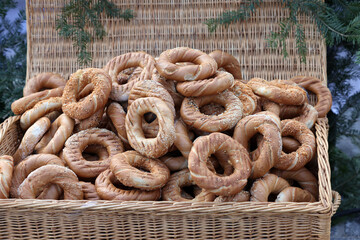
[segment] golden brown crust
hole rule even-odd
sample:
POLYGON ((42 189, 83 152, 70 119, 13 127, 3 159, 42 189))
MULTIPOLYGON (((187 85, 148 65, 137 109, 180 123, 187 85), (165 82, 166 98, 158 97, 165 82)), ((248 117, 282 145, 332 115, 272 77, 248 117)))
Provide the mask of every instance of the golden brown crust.
POLYGON ((262 144, 258 148, 259 150, 258 155, 254 155, 251 157, 258 157, 251 160, 252 169, 251 178, 255 179, 264 176, 276 163, 281 155, 282 144, 280 130, 280 119, 274 114, 267 111, 263 111, 246 117, 240 120, 236 126, 234 132, 234 139, 244 146, 247 149, 249 149, 249 140, 257 133, 261 133, 263 137, 262 144))
POLYGON ((234 77, 229 73, 222 71, 217 71, 211 78, 195 81, 191 81, 181 82, 177 83, 176 88, 178 92, 187 97, 196 97, 203 96, 214 95, 230 88, 234 85, 234 77))
POLYGON ((311 105, 307 103, 304 103, 304 105, 298 106, 285 105, 281 105, 280 110, 280 115, 279 115, 281 119, 286 119, 290 118, 299 121, 303 123, 310 129, 312 128, 317 120, 318 116, 318 113, 316 109, 311 105))
POLYGON ((53 97, 61 97, 63 93, 64 86, 57 88, 34 93, 27 96, 21 98, 15 101, 11 104, 11 108, 14 114, 18 114, 16 115, 22 114, 26 111, 32 108, 39 102, 43 100, 46 100, 53 97))
POLYGON ((38 194, 47 184, 51 183, 59 185, 64 191, 64 200, 79 200, 83 199, 83 195, 82 188, 75 173, 69 169, 65 167, 57 165, 45 165, 31 172, 28 176, 19 187, 18 192, 20 198, 25 199, 35 199, 38 194))
POLYGON ((324 85, 322 83, 320 79, 313 77, 301 76, 297 76, 290 79, 290 80, 296 83, 300 86, 316 94, 318 100, 315 106, 315 110, 316 109, 318 113, 318 117, 321 118, 325 117, 328 112, 330 111, 332 104, 332 96, 330 90, 324 85))
POLYGON ((226 196, 237 194, 244 188, 250 175, 251 171, 250 158, 245 148, 231 137, 221 133, 212 133, 207 136, 199 137, 195 140, 188 159, 188 165, 192 178, 198 186, 216 194, 226 196), (234 170, 232 174, 228 176, 220 176, 218 175, 207 167, 208 157, 217 152, 222 152, 227 153, 229 163, 233 166, 234 170))
POLYGON ((85 130, 73 135, 65 142, 65 146, 63 150, 63 156, 67 164, 79 177, 90 178, 97 177, 100 173, 108 168, 110 164, 110 158, 115 155, 119 153, 123 152, 123 146, 121 140, 112 132, 108 130, 104 129, 93 128, 85 130), (108 158, 97 161, 88 161, 82 157, 82 152, 87 146, 92 144, 101 145, 107 149, 109 156, 108 158))
POLYGON ((104 106, 103 108, 101 108, 88 118, 81 120, 75 125, 74 129, 74 133, 76 133, 86 129, 99 127, 100 124, 103 119, 104 110, 104 106))
POLYGON ((300 188, 296 187, 287 187, 279 193, 277 197, 276 202, 315 202, 315 199, 313 195, 309 192, 300 188))
POLYGON ((126 186, 148 191, 158 189, 164 186, 167 182, 170 176, 170 172, 164 163, 157 159, 153 159, 144 157, 135 151, 128 151, 112 156, 110 164, 110 169, 119 181, 126 186), (142 171, 138 169, 140 168, 145 170, 149 172, 142 171))
POLYGON ((231 54, 218 50, 216 50, 212 52, 208 55, 211 57, 217 62, 218 68, 222 68, 226 70, 228 72, 232 74, 235 79, 239 79, 240 80, 242 79, 241 68, 239 61, 233 56, 231 54))
POLYGON ((295 181, 300 185, 302 189, 306 190, 312 194, 315 198, 316 199, 318 199, 319 193, 319 191, 318 182, 316 178, 308 169, 304 168, 300 168, 299 170, 293 171, 284 171, 276 169, 272 169, 272 173, 276 175, 285 179, 291 179, 295 181))
POLYGON ((189 155, 191 148, 193 144, 189 136, 189 133, 186 125, 181 119, 177 119, 175 122, 175 129, 176 137, 174 143, 174 144, 184 157, 187 159, 189 155))
POLYGON ((44 72, 46 73, 41 73, 28 80, 25 85, 23 91, 23 96, 25 97, 30 95, 34 93, 40 92, 43 89, 53 89, 65 86, 66 82, 66 80, 60 75, 56 73, 48 72, 44 72))
POLYGON ((127 139, 125 124, 126 113, 123 108, 120 104, 116 102, 112 102, 108 107, 107 110, 107 114, 115 128, 119 137, 122 141, 123 143, 128 145, 129 143, 127 139))
POLYGON ((9 195, 11 184, 11 182, 13 175, 14 162, 13 157, 6 155, 2 155, 4 156, 0 156, 0 199, 6 199, 10 196, 9 195))
POLYGON ((63 113, 62 115, 57 118, 51 125, 50 128, 35 147, 35 151, 38 153, 42 153, 57 154, 61 151, 64 146, 66 140, 71 136, 74 126, 75 121, 63 113))
POLYGON ((62 104, 62 98, 60 97, 53 97, 39 102, 32 108, 28 110, 21 116, 20 121, 20 125, 23 130, 25 130, 29 128, 33 123, 50 112, 57 111, 61 110, 62 104))
POLYGON ((165 155, 159 158, 159 160, 163 162, 168 168, 169 170, 173 172, 175 171, 179 171, 188 167, 188 163, 187 158, 186 158, 182 156, 175 157, 170 155, 165 155))
POLYGON ((100 200, 100 198, 97 192, 96 191, 95 185, 89 182, 85 182, 81 181, 79 182, 82 188, 83 194, 83 199, 86 200, 100 200))
POLYGON ((144 81, 140 81, 136 82, 130 92, 128 102, 128 106, 130 106, 134 100, 139 99, 137 98, 154 97, 159 98, 165 102, 171 110, 175 118, 175 107, 174 102, 171 96, 167 90, 159 83, 155 81, 151 80, 142 80, 144 81))
POLYGON ((301 146, 294 152, 288 153, 283 152, 278 160, 273 167, 283 170, 297 170, 305 166, 313 157, 315 153, 316 149, 316 144, 315 137, 311 130, 308 129, 306 125, 298 121, 294 120, 282 120, 281 123, 282 126, 281 131, 281 136, 291 136, 300 142, 301 146))
POLYGON ((247 85, 243 83, 239 80, 235 78, 234 86, 229 90, 232 91, 235 95, 235 96, 239 98, 243 105, 243 113, 245 117, 254 113, 257 107, 258 98, 254 93, 252 89, 247 85))
POLYGON ((154 201, 159 199, 161 195, 160 193, 160 189, 155 190, 151 191, 147 191, 135 189, 128 190, 117 188, 114 184, 117 180, 115 176, 109 168, 101 173, 96 179, 95 184, 96 190, 101 199, 108 200, 134 201, 154 201))
POLYGON ((247 191, 242 190, 242 191, 237 194, 230 196, 219 196, 213 201, 216 202, 242 202, 249 201, 250 199, 250 193, 247 191))
POLYGON ((129 95, 130 91, 136 82, 142 80, 147 80, 151 79, 152 74, 155 67, 155 59, 150 55, 143 52, 131 52, 129 53, 123 54, 119 56, 115 57, 109 61, 103 69, 110 75, 112 82, 112 87, 110 97, 110 99, 117 101, 124 101, 128 100, 129 95), (143 68, 137 79, 138 80, 130 81, 124 84, 119 84, 117 81, 117 77, 120 72, 125 69, 133 67, 139 67, 143 68))
POLYGON ((193 98, 185 98, 182 104, 180 111, 181 116, 184 122, 188 125, 197 129, 209 132, 219 132, 228 130, 234 127, 237 123, 242 117, 242 104, 240 100, 230 91, 227 90, 217 95, 206 96, 193 98), (216 103, 221 105, 225 107, 225 111, 218 115, 206 115, 200 112, 200 108, 205 105, 210 103, 216 103))
POLYGON ((13 156, 15 165, 16 165, 33 152, 36 145, 50 127, 50 121, 47 117, 43 117, 38 120, 29 128, 28 128, 23 137, 19 147, 18 148, 13 156))
POLYGON ((263 79, 259 78, 253 78, 246 84, 251 87, 255 94, 268 99, 274 102, 289 105, 300 105, 304 104, 307 100, 307 94, 302 88, 295 85, 291 85, 279 80, 267 81, 263 79))
POLYGON ((108 100, 110 94, 111 88, 111 79, 109 75, 104 70, 95 68, 90 68, 86 69, 81 69, 71 75, 69 81, 66 83, 62 97, 63 99, 63 104, 62 109, 64 113, 73 118, 81 120, 88 118, 100 109, 104 107, 108 100), (80 100, 79 97, 80 92, 89 83, 93 84, 94 88, 91 94, 80 100))
POLYGON ((156 68, 160 75, 168 79, 179 81, 191 81, 205 79, 215 74, 216 70, 218 69, 217 64, 214 59, 205 53, 199 50, 185 47, 177 47, 179 48, 169 49, 161 53, 156 63, 156 68), (191 62, 197 65, 184 65, 182 66, 176 65, 177 62, 191 62))
POLYGON ((188 197, 191 199, 185 198, 182 195, 182 187, 190 186, 192 185, 196 185, 194 181, 192 180, 191 175, 188 169, 184 169, 171 175, 169 180, 168 182, 162 190, 162 199, 166 201, 175 201, 180 202, 184 201, 199 202, 211 202, 215 199, 216 195, 215 194, 205 190, 206 189, 201 189, 201 192, 198 194, 196 194, 195 198, 188 197))
MULTIPOLYGON (((10 193, 13 198, 18 198, 18 188, 22 182, 26 179, 29 174, 36 169, 42 166, 48 165, 52 164, 53 165, 65 166, 63 162, 60 158, 55 155, 51 154, 33 154, 35 155, 30 155, 17 165, 15 166, 11 185, 10 193)), ((49 197, 44 197, 47 198, 49 197)))
POLYGON ((267 174, 261 178, 257 179, 253 184, 250 191, 251 195, 250 201, 261 202, 268 202, 268 198, 271 193, 275 194, 279 194, 281 191, 290 186, 288 182, 284 179, 273 174, 267 174))
POLYGON ((160 99, 152 97, 148 97, 146 98, 140 98, 134 101, 128 109, 125 122, 126 129, 127 133, 127 137, 130 144, 134 149, 143 155, 150 158, 157 158, 164 155, 172 145, 174 143, 175 137, 174 119, 173 115, 171 111, 165 102, 160 99), (152 112, 157 116, 157 120, 159 125, 159 131, 156 138, 145 138, 144 133, 142 129, 142 116, 148 112, 152 112))

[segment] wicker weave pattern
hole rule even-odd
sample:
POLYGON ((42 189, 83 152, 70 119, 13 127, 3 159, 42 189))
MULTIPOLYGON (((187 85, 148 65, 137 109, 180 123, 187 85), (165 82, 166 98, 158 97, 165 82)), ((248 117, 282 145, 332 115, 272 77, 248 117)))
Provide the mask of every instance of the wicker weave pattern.
MULTIPOLYGON (((327 137, 328 133, 327 119, 319 119, 315 126, 317 142, 317 154, 320 201, 313 203, 187 203, 165 202, 73 201, 31 200, 22 200, 18 199, 0 200, 0 239, 184 239, 330 239, 330 220, 340 203, 340 196, 335 192, 331 192, 327 137)), ((91 51, 94 57, 93 66, 102 67, 114 56, 131 51, 142 50, 156 56, 166 49, 181 46, 188 46, 208 52, 219 48, 238 57, 243 68, 243 78, 248 79, 255 76, 271 80, 276 78, 287 79, 295 75, 312 75, 321 79, 326 85, 326 60, 325 45, 316 29, 307 19, 303 19, 309 51, 306 64, 301 64, 296 52, 294 38, 288 41, 289 57, 285 60, 279 51, 272 51, 266 47, 265 34, 276 29, 280 18, 287 16, 287 12, 281 8, 280 1, 265 0, 263 5, 247 23, 234 24, 227 28, 220 28, 214 33, 209 33, 206 25, 202 24, 206 19, 216 16, 225 10, 237 9, 242 1, 228 0, 201 0, 197 1, 183 0, 146 0, 142 1, 114 0, 120 7, 133 9, 137 17, 124 25, 124 20, 102 19, 109 36, 101 42, 96 42, 91 45, 91 51)), ((55 29, 55 19, 61 8, 67 0, 27 0, 28 53, 27 78, 31 77, 40 72, 51 71, 58 72, 67 77, 79 68, 72 43, 59 37, 55 29)), ((23 134, 19 127, 19 117, 11 117, 0 125, 0 154, 13 154, 16 149, 23 134)))
MULTIPOLYGON (((158 56, 164 50, 180 46, 187 46, 209 52, 219 49, 229 52, 238 58, 243 69, 243 79, 249 79, 255 76, 264 78, 268 80, 277 79, 287 79, 295 75, 308 74, 326 81, 326 64, 325 45, 315 27, 308 19, 301 19, 304 25, 308 48, 307 64, 301 64, 297 54, 294 39, 287 40, 289 57, 284 59, 279 50, 273 51, 266 47, 266 39, 271 31, 278 31, 278 21, 289 14, 281 6, 280 1, 265 0, 263 5, 250 20, 245 23, 232 24, 227 28, 219 27, 215 33, 210 33, 204 23, 208 19, 219 15, 226 10, 234 10, 238 8, 242 1, 230 0, 199 0, 195 1, 187 0, 183 1, 153 0, 136 1, 128 0, 116 0, 117 6, 133 9, 136 17, 128 23, 121 19, 102 19, 108 34, 102 42, 96 42, 89 46, 94 59, 92 65, 96 67, 102 67, 114 56, 133 51, 144 51, 154 56, 158 56)), ((79 68, 75 51, 71 42, 59 37, 55 29, 55 20, 66 0, 33 0, 30 5, 27 0, 28 14, 28 71, 29 78, 43 71, 54 71, 62 74, 67 77, 79 68)))

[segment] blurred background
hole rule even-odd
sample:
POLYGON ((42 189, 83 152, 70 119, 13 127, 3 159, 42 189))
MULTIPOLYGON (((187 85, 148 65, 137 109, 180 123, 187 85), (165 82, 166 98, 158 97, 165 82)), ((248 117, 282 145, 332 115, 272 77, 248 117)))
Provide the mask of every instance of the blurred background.
MULTIPOLYGON (((332 171, 332 188, 342 194, 342 203, 337 213, 333 218, 332 239, 360 239, 360 116, 360 65, 357 61, 356 51, 360 49, 359 45, 347 42, 341 42, 327 48, 328 86, 333 94, 333 106, 331 111, 328 115, 330 128, 329 137, 329 154, 332 171)), ((10 109, 11 103, 22 96, 22 89, 25 83, 26 71, 26 27, 25 0, 0 0, 0 119, 0 123, 13 114, 10 109)), ((326 1, 328 5, 337 10, 342 7, 343 0, 326 1)), ((356 21, 360 21, 360 12, 359 17, 356 21)))

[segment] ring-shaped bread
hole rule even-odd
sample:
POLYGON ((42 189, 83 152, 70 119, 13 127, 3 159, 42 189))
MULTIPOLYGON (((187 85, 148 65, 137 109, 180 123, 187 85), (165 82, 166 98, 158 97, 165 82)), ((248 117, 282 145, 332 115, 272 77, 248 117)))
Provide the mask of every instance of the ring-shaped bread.
POLYGON ((90 129, 84 130, 73 135, 65 142, 65 146, 63 150, 63 157, 70 169, 71 169, 80 177, 88 178, 92 178, 97 177, 100 173, 109 168, 110 162, 110 158, 115 155, 119 153, 123 152, 123 146, 121 140, 112 132, 105 129, 94 128, 90 129), (105 147, 109 155, 109 157, 105 159, 100 159, 97 161, 88 161, 82 156, 82 152, 85 150, 88 145, 101 145, 105 147))
POLYGON ((168 79, 179 81, 192 81, 205 79, 215 74, 215 73, 218 68, 216 61, 211 57, 205 53, 199 50, 186 47, 178 47, 173 49, 169 49, 161 53, 156 63, 156 68, 160 75, 168 79), (195 64, 187 65, 177 65, 176 62, 191 62, 195 64))
POLYGON ((142 98, 137 99, 129 106, 125 121, 128 142, 136 151, 145 156, 151 158, 157 158, 164 155, 173 144, 175 139, 174 117, 172 111, 164 101, 158 98, 150 97, 142 98), (155 113, 159 127, 158 135, 154 138, 145 138, 143 129, 142 128, 142 123, 143 115, 148 112, 155 113))
POLYGON ((251 168, 249 155, 244 147, 231 137, 222 133, 211 133, 211 135, 199 137, 195 140, 188 159, 188 166, 192 178, 198 186, 218 195, 227 196, 237 194, 244 188, 251 173, 251 168), (208 160, 211 155, 218 152, 222 152, 228 155, 228 162, 232 165, 234 169, 233 173, 227 176, 221 176, 210 170, 207 165, 208 160))
POLYGON ((110 165, 110 169, 116 177, 123 185, 149 191, 161 188, 166 184, 170 176, 170 172, 166 165, 161 161, 157 159, 153 159, 145 157, 135 151, 128 151, 115 155, 111 158, 110 165), (148 171, 148 172, 143 171, 138 169, 139 168, 148 171))
POLYGON ((192 98, 193 97, 184 99, 180 110, 180 114, 184 122, 191 127, 201 130, 209 132, 220 132, 228 130, 234 127, 237 123, 242 117, 243 113, 242 112, 243 109, 241 101, 230 91, 227 90, 223 92, 216 95, 207 96, 192 98), (224 112, 218 115, 206 115, 200 112, 200 107, 212 103, 216 103, 224 106, 225 110, 224 112))
POLYGON ((112 88, 111 84, 111 79, 107 72, 101 69, 93 68, 89 68, 85 69, 81 69, 71 75, 70 78, 66 84, 64 90, 62 97, 63 99, 63 104, 62 109, 64 113, 70 117, 81 120, 88 118, 100 109, 104 107, 108 100, 109 95, 112 88), (84 98, 80 99, 79 96, 80 92, 90 83, 94 86, 92 91, 89 95, 84 98))

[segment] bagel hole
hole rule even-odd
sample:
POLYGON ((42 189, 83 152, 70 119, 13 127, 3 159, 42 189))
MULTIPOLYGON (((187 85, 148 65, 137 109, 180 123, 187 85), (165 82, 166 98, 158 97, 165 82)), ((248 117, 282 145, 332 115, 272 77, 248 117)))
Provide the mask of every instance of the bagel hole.
POLYGON ((251 152, 255 151, 258 147, 258 143, 260 143, 263 137, 260 133, 256 133, 253 137, 250 138, 249 143, 249 152, 251 152))
POLYGON ((129 67, 131 68, 127 68, 119 72, 116 77, 116 82, 121 85, 121 84, 125 84, 128 83, 134 72, 136 68, 139 68, 137 67, 129 67))
POLYGON ((143 172, 150 173, 150 171, 149 170, 144 168, 145 167, 137 166, 136 165, 136 169, 137 169, 143 172))
POLYGON ((157 116, 153 113, 152 112, 148 112, 144 114, 143 117, 146 122, 150 124, 151 123, 156 120, 157 116))
POLYGON ((206 115, 218 115, 222 114, 225 110, 225 108, 221 105, 217 103, 210 103, 205 105, 201 107, 200 108, 200 112, 206 115))
POLYGON ((229 158, 227 154, 226 153, 222 153, 221 156, 215 154, 211 155, 208 161, 209 161, 209 165, 211 163, 216 174, 220 176, 222 176, 227 175, 225 176, 231 175, 234 171, 234 170, 233 166, 229 162, 229 158), (219 161, 219 157, 222 157, 221 161, 219 161), (226 165, 225 167, 224 165, 225 163, 226 165), (220 163, 222 162, 223 164, 220 163), (225 168, 226 167, 226 170, 225 168))
POLYGON ((108 156, 107 149, 101 145, 91 144, 86 147, 82 153, 83 158, 87 160, 88 161, 96 161, 100 160, 100 156, 99 152, 102 152, 104 156, 102 157, 107 158, 108 156))
POLYGON ((202 190, 201 188, 196 185, 192 185, 188 186, 185 186, 181 187, 181 195, 182 197, 190 200, 195 198, 202 190))
POLYGON ((276 198, 277 198, 277 194, 275 194, 271 193, 268 197, 268 202, 275 202, 276 198))

